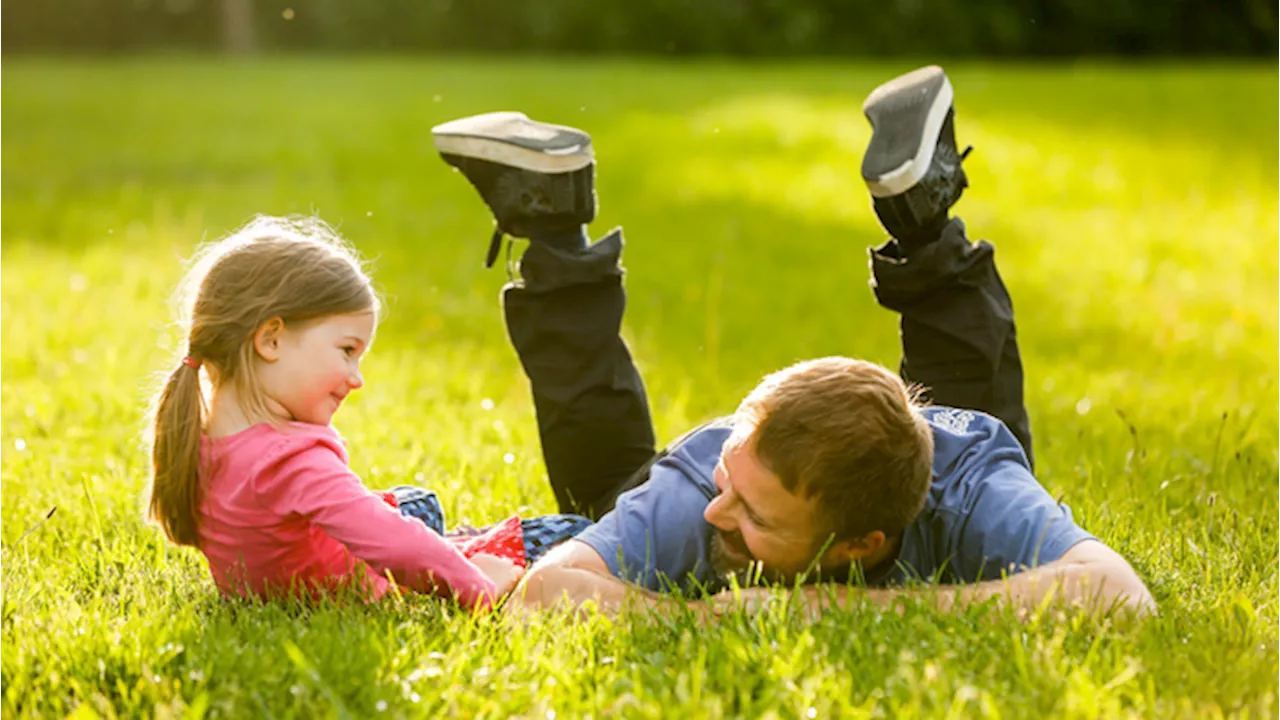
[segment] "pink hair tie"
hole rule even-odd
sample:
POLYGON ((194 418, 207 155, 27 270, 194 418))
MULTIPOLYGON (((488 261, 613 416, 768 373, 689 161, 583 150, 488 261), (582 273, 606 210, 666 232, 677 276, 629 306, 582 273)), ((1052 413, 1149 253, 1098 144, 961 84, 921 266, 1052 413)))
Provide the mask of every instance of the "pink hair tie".
POLYGON ((185 356, 182 360, 182 364, 194 369, 198 370, 201 366, 201 361, 197 359, 190 356, 185 356))

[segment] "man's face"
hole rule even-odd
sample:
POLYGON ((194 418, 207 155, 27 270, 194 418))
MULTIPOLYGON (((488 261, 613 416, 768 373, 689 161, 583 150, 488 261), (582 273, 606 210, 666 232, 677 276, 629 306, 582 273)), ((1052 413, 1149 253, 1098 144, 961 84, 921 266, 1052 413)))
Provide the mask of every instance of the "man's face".
POLYGON ((720 494, 704 510, 704 519, 714 527, 711 543, 711 561, 717 572, 726 575, 745 570, 753 562, 760 563, 767 579, 788 581, 809 568, 829 536, 825 522, 819 515, 818 501, 787 492, 779 478, 765 467, 756 456, 749 433, 738 429, 726 443, 713 476, 720 494))

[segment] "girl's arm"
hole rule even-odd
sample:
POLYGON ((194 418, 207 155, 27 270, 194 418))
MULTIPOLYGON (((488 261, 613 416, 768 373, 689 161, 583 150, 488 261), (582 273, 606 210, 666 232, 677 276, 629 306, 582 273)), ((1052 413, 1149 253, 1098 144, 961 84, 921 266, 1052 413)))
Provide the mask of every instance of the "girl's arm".
POLYGON ((272 472, 263 473, 260 478, 273 477, 269 488, 258 488, 282 512, 300 514, 315 524, 378 572, 391 572, 398 583, 422 592, 456 597, 463 606, 492 605, 498 596, 494 583, 447 541, 416 519, 406 518, 363 485, 358 476, 351 472, 337 448, 328 447, 328 442, 322 441, 281 458, 272 472))

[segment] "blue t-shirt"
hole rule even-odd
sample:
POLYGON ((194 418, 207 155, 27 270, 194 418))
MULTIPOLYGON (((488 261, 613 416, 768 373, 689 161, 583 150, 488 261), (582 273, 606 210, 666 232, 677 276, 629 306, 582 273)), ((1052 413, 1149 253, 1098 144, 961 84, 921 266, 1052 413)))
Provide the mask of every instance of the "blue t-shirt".
MULTIPOLYGON (((924 508, 903 532, 896 560, 871 570, 866 578, 869 585, 897 584, 914 579, 946 583, 977 582, 1054 561, 1078 542, 1094 537, 1073 522, 1069 508, 1056 502, 1035 479, 1019 442, 999 420, 980 412, 930 406, 922 411, 933 430, 935 446, 932 481, 924 508)), ((658 592, 678 588, 681 592, 718 589, 723 581, 711 570, 709 551, 713 528, 702 518, 705 508, 718 492, 712 474, 732 427, 732 418, 724 418, 698 429, 675 445, 651 470, 649 481, 620 496, 614 509, 576 538, 598 551, 614 576, 658 592)))

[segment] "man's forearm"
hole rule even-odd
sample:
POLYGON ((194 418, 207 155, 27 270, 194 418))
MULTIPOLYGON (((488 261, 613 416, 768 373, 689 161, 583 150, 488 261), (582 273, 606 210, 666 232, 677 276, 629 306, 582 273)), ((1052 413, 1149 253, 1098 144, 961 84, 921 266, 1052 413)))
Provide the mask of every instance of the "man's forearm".
MULTIPOLYGON (((1001 579, 966 585, 949 585, 921 588, 880 588, 864 589, 830 585, 809 586, 802 589, 800 595, 806 609, 815 616, 832 608, 845 609, 862 597, 884 608, 894 607, 900 599, 924 600, 944 610, 992 600, 1010 607, 1032 611, 1049 599, 1061 606, 1098 611, 1123 608, 1143 615, 1155 611, 1155 603, 1146 588, 1126 564, 1065 562, 1051 564, 1001 579)), ((767 592, 760 589, 747 589, 730 596, 727 592, 718 598, 722 604, 731 605, 737 602, 749 607, 763 600, 767 592)))
POLYGON ((1034 610, 1049 600, 1061 606, 1097 611, 1107 611, 1118 607, 1144 614, 1154 609, 1154 602, 1140 582, 1135 585, 1113 575, 1099 575, 1094 568, 1086 565, 1066 564, 1060 566, 1048 565, 1004 578, 969 585, 907 590, 877 589, 866 591, 872 601, 882 605, 891 605, 897 596, 910 595, 927 597, 942 610, 992 600, 1017 609, 1034 610))

